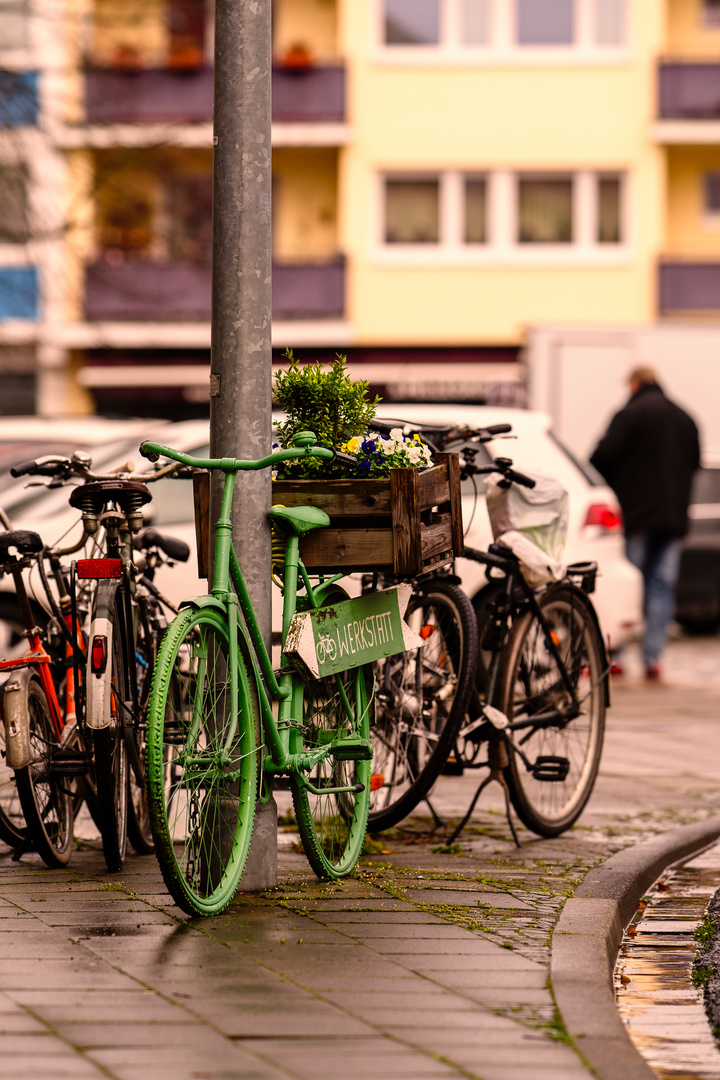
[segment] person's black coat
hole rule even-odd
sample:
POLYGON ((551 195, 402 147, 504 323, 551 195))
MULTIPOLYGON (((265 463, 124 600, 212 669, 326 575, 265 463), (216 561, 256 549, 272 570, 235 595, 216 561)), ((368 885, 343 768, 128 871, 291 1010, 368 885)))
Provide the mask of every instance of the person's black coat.
POLYGON ((687 510, 690 498, 692 477, 699 465, 699 441, 697 428, 691 417, 667 398, 658 385, 644 385, 614 417, 590 460, 617 494, 623 512, 626 535, 648 534, 682 538, 687 532, 687 510))

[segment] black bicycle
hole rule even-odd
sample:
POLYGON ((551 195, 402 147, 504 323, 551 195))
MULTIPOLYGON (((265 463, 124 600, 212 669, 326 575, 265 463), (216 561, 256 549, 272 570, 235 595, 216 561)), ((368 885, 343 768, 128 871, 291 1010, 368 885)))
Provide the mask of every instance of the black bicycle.
MULTIPOLYGON (((537 588, 527 583, 520 561, 507 546, 494 543, 487 552, 465 547, 462 557, 482 563, 488 570, 488 582, 472 603, 478 634, 475 673, 462 717, 453 716, 455 730, 451 769, 488 768, 489 772, 480 785, 467 812, 450 839, 454 840, 466 825, 482 791, 494 779, 504 789, 509 823, 516 843, 517 837, 509 810, 511 802, 524 825, 541 836, 556 836, 575 823, 591 794, 599 768, 609 696, 609 665, 603 638, 591 597, 598 567, 592 562, 569 566, 562 580, 537 588)), ((503 456, 477 465, 476 457, 482 445, 512 430, 508 423, 481 429, 406 425, 407 430, 417 431, 435 450, 462 448, 462 479, 497 474, 503 486, 518 484, 532 488, 536 481, 514 469, 512 460, 503 456)), ((457 589, 458 578, 446 574, 417 584, 417 591, 443 583, 457 589)), ((418 800, 426 795, 445 761, 427 784, 420 780, 418 800)))

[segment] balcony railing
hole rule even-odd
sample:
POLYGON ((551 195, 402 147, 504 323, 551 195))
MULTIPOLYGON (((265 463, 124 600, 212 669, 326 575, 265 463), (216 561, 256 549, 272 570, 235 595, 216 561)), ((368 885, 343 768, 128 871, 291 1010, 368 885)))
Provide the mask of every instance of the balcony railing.
MULTIPOLYGON (((90 69, 85 74, 85 97, 86 119, 89 124, 196 123, 210 122, 213 114, 213 70, 208 68, 186 71, 164 69, 125 71, 114 69, 90 69)), ((345 71, 342 64, 290 71, 280 68, 273 68, 272 85, 273 96, 272 115, 273 121, 294 122, 339 122, 345 120, 345 71)))
POLYGON ((659 119, 720 119, 720 62, 686 62, 662 61, 659 67, 659 119))
POLYGON ((720 260, 715 262, 701 261, 667 261, 662 262, 659 268, 659 306, 661 315, 711 311, 720 311, 720 260))
MULTIPOLYGON (((85 315, 89 321, 208 321, 211 315, 211 270, 208 265, 176 262, 161 263, 145 262, 128 262, 117 266, 98 263, 87 266, 85 288, 85 315)), ((273 316, 277 319, 323 319, 341 317, 344 312, 344 264, 340 260, 322 264, 291 265, 273 264, 273 316)))

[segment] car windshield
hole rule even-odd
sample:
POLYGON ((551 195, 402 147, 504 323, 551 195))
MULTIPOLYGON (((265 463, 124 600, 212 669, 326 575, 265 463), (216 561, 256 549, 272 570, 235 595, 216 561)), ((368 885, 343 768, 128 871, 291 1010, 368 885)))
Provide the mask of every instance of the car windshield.
POLYGON ((589 461, 577 458, 556 435, 552 430, 548 430, 548 434, 550 438, 588 483, 593 486, 606 486, 606 482, 600 474, 589 461))

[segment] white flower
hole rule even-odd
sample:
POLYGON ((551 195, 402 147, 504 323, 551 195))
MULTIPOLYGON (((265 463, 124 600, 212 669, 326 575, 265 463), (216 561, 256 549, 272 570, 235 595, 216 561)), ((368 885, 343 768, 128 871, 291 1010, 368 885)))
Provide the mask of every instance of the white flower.
POLYGON ((397 427, 390 430, 390 440, 402 444, 404 441, 404 435, 402 429, 397 427))

